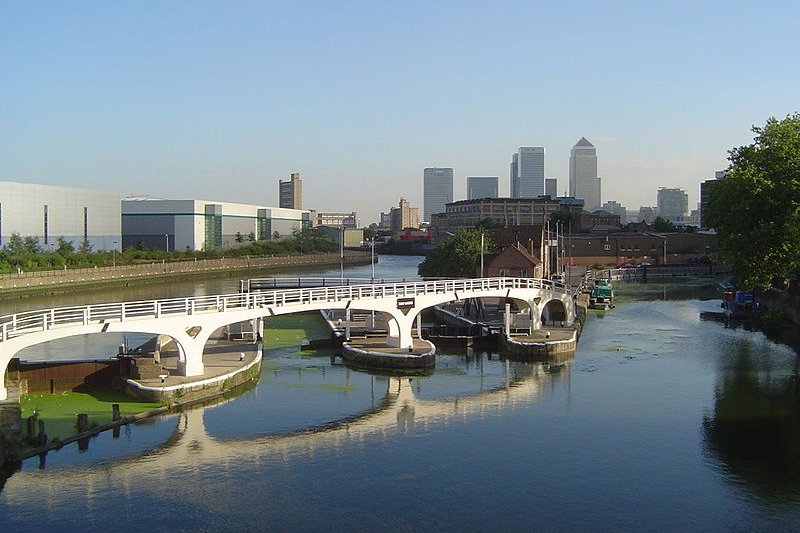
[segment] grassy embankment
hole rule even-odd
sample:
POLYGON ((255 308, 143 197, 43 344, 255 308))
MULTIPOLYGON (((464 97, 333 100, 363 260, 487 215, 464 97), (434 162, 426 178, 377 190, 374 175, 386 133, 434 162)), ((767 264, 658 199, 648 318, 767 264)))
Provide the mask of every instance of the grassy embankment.
POLYGON ((50 439, 67 437, 76 433, 77 414, 84 413, 88 415, 90 426, 112 422, 112 404, 116 403, 120 404, 120 414, 124 417, 148 411, 161 406, 157 403, 151 403, 139 402, 121 392, 107 389, 88 392, 68 392, 52 394, 32 394, 24 395, 21 400, 22 415, 23 421, 35 413, 40 420, 44 420, 46 433, 50 439))
POLYGON ((264 319, 264 348, 269 349, 274 347, 297 346, 304 340, 329 338, 330 331, 318 312, 309 312, 269 317, 264 319))
MULTIPOLYGON (((50 439, 62 438, 76 433, 75 424, 79 413, 88 413, 90 425, 112 422, 112 404, 119 403, 122 418, 151 410, 161 406, 157 403, 139 402, 121 392, 108 389, 89 392, 67 392, 55 394, 27 394, 21 400, 22 416, 23 420, 36 413, 38 418, 45 421, 45 429, 50 439)), ((317 312, 270 317, 265 319, 264 343, 266 349, 289 346, 298 346, 303 340, 325 338, 329 335, 328 327, 317 312)))

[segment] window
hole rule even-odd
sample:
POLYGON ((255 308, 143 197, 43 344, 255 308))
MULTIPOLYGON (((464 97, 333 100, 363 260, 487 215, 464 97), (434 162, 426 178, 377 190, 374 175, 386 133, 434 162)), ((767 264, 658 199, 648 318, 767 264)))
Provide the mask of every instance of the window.
POLYGON ((48 205, 44 205, 44 245, 48 245, 48 205))

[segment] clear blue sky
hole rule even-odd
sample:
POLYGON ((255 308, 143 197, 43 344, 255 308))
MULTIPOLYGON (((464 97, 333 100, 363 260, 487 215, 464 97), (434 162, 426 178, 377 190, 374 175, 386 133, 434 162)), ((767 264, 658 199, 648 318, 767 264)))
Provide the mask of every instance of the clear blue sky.
POLYGON ((455 168, 456 198, 463 198, 466 175, 499 175, 501 194, 507 194, 509 156, 520 146, 546 146, 548 176, 559 177, 559 193, 567 188, 569 148, 583 135, 597 146, 604 201, 613 198, 630 208, 655 204, 657 186, 685 187, 694 206, 700 182, 726 166, 728 149, 753 141, 750 127, 772 116, 782 117, 800 109, 800 69, 797 64, 799 8, 795 2, 630 1, 550 2, 402 2, 178 1, 84 2, 0 0, 0 180, 107 189, 166 198, 197 198, 277 205, 277 181, 298 170, 304 179, 304 207, 325 210, 359 210, 366 224, 404 195, 421 208, 423 167, 439 165, 455 168))

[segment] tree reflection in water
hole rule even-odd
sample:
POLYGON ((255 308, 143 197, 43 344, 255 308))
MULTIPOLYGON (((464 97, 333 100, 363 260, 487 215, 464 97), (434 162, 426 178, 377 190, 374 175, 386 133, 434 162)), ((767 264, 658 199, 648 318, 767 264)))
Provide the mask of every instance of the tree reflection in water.
POLYGON ((723 466, 732 480, 757 496, 778 503, 794 500, 800 496, 800 397, 797 378, 798 368, 788 373, 786 366, 769 357, 762 357, 752 342, 740 340, 730 347, 735 350, 727 367, 722 368, 717 388, 713 415, 704 418, 704 432, 708 450, 723 466))

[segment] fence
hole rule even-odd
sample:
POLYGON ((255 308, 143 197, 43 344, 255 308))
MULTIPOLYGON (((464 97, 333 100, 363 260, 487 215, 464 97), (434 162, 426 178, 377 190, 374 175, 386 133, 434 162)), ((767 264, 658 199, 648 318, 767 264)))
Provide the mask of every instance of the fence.
MULTIPOLYGON (((290 267, 338 264, 340 260, 339 252, 303 255, 271 257, 241 257, 169 262, 157 262, 141 264, 29 272, 0 274, 0 290, 42 287, 74 283, 85 283, 110 280, 133 279, 144 277, 244 269, 290 267)), ((344 255, 345 263, 369 261, 371 255, 367 252, 347 251, 344 255)))

